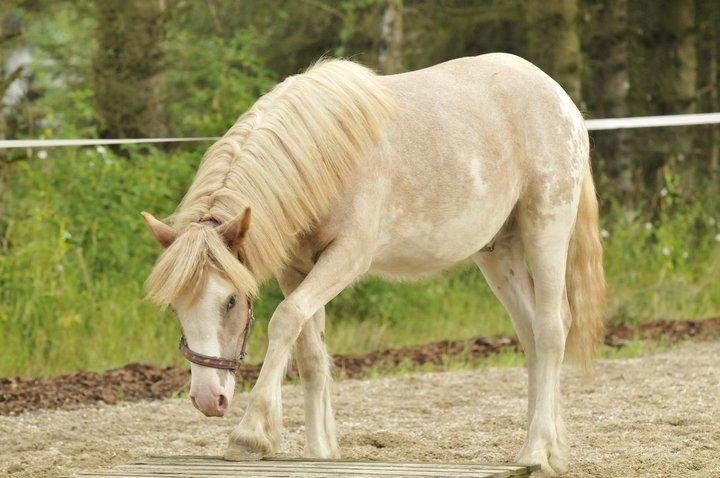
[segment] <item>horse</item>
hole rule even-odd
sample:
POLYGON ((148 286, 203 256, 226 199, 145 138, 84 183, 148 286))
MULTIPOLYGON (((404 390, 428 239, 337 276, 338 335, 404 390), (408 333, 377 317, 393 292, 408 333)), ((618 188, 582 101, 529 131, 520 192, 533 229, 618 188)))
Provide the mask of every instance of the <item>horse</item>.
POLYGON ((566 355, 589 368, 603 332, 604 281, 597 198, 590 167, 588 134, 582 115, 562 87, 530 62, 509 54, 496 53, 453 60, 418 71, 382 76, 353 61, 326 59, 285 80, 259 99, 205 154, 193 182, 172 216, 164 221, 142 212, 151 234, 164 249, 146 282, 149 299, 176 312, 184 335, 184 353, 191 361, 190 399, 206 416, 223 416, 233 396, 238 351, 244 348, 252 318, 252 301, 262 283, 275 277, 285 296, 269 320, 267 352, 240 423, 231 432, 224 458, 231 460, 257 459, 278 451, 282 422, 281 385, 293 346, 304 393, 306 425, 306 454, 320 459, 339 456, 331 398, 331 362, 324 343, 325 305, 343 290, 368 273, 391 280, 413 280, 443 271, 461 263, 474 261, 509 314, 526 357, 528 377, 527 434, 516 460, 540 465, 547 475, 564 473, 568 467, 568 449, 560 404, 560 370, 566 355))

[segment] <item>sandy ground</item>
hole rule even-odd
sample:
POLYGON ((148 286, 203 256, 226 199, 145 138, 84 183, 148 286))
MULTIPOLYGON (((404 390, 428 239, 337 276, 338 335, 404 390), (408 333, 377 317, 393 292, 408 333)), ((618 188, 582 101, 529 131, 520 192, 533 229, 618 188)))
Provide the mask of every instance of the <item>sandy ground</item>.
MULTIPOLYGON (((570 476, 678 476, 719 477, 720 471, 720 342, 685 344, 667 353, 635 359, 599 363, 597 376, 588 382, 568 371, 563 382, 566 415, 572 447, 570 476)), ((470 460, 497 462, 512 460, 523 440, 526 391, 524 370, 513 368, 483 368, 471 371, 422 374, 371 380, 347 380, 335 384, 335 398, 341 450, 346 458, 441 460, 470 460)), ((72 411, 40 411, 14 417, 0 417, 0 472, 12 476, 55 476, 85 469, 96 469, 156 454, 221 454, 230 429, 239 420, 245 396, 236 397, 233 412, 223 419, 207 419, 194 409, 186 398, 110 406, 94 406, 72 411)), ((304 437, 301 388, 290 385, 284 389, 286 427, 282 454, 301 456, 304 437)))

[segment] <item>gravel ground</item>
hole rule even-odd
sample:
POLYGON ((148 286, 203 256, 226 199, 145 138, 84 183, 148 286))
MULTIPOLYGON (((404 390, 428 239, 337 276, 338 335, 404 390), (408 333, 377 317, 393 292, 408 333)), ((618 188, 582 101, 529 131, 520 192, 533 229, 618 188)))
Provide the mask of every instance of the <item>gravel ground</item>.
MULTIPOLYGON (((720 476, 720 342, 684 344, 664 354, 600 363, 595 378, 585 381, 569 370, 564 378, 565 407, 572 448, 570 476, 720 476)), ((345 458, 437 460, 471 460, 494 462, 510 461, 523 443, 525 408, 525 372, 517 368, 482 368, 471 371, 420 374, 371 380, 347 380, 336 383, 334 395, 341 448, 345 458)), ((71 411, 36 411, 17 416, 0 416, 0 472, 13 477, 57 476, 85 469, 97 469, 156 454, 221 454, 229 431, 241 415, 244 395, 236 397, 234 409, 225 419, 207 419, 197 412, 186 399, 93 406, 71 411)), ((302 393, 298 386, 284 388, 285 412, 284 455, 301 456, 303 443, 302 393)))

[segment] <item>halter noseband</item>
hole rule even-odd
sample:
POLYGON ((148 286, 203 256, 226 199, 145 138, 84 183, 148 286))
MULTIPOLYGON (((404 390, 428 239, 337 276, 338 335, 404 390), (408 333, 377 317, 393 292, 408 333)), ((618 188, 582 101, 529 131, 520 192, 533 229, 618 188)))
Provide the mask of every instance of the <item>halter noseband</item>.
MULTIPOLYGON (((242 342, 239 353, 235 359, 230 359, 205 355, 192 351, 189 347, 183 333, 179 343, 179 349, 185 358, 192 363, 206 367, 231 371, 234 375, 240 366, 240 362, 244 359, 247 353, 247 344, 254 320, 253 306, 252 299, 247 297, 248 315, 248 319, 242 337, 242 342)), ((217 228, 221 223, 213 218, 200 221, 201 224, 206 224, 217 228)), ((237 259, 242 262, 239 254, 237 259)))
POLYGON ((240 362, 245 358, 247 351, 247 344, 251 329, 254 322, 253 305, 251 299, 248 298, 248 318, 245 329, 243 333, 241 348, 239 353, 235 359, 229 359, 205 355, 195 352, 190 349, 184 336, 182 334, 179 345, 179 349, 185 358, 192 363, 203 366, 217 369, 228 370, 235 374, 240 366, 240 362))

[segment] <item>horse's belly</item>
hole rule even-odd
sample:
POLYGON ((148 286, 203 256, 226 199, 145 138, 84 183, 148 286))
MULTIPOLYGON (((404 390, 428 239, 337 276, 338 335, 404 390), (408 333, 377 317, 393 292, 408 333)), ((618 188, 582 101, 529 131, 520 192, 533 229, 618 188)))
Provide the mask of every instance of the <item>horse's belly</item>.
POLYGON ((469 206, 448 217, 404 217, 391 223, 385 230, 380 230, 376 249, 369 273, 392 279, 412 279, 425 277, 447 269, 467 259, 490 242, 505 221, 507 214, 474 205, 469 206))

